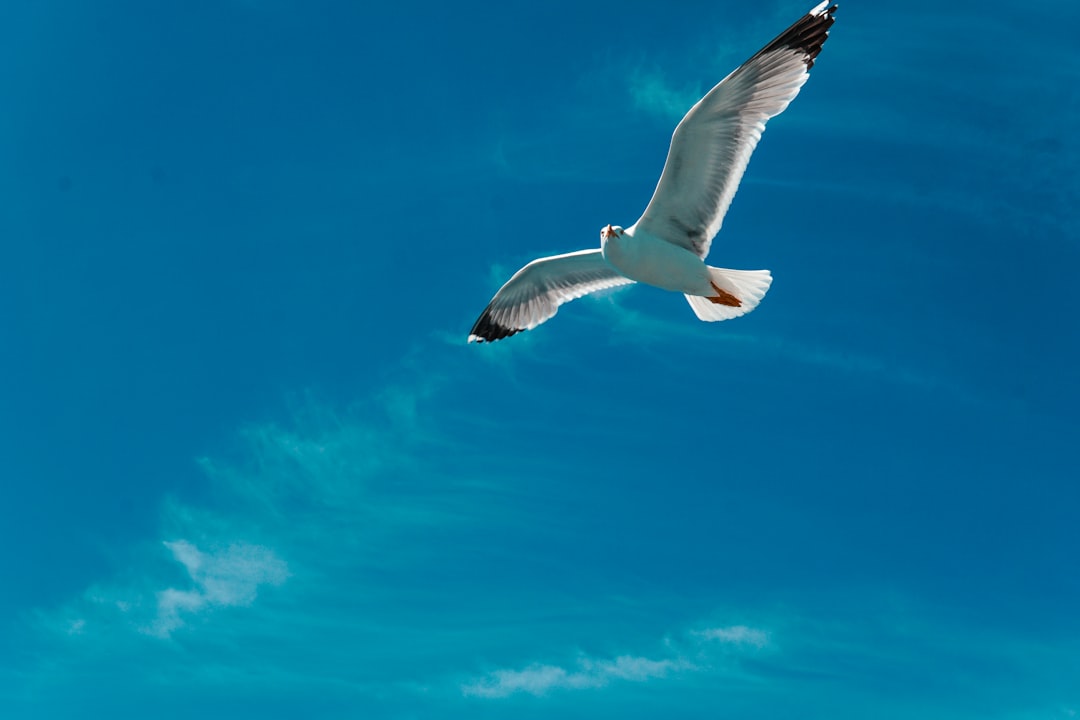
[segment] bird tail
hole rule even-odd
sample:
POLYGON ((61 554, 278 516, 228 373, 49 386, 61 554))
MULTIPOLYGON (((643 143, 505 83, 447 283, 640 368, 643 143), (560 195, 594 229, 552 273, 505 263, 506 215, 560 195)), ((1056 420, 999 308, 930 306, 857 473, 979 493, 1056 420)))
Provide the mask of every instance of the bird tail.
POLYGON ((772 282, 770 270, 745 271, 726 269, 708 266, 711 283, 717 294, 710 297, 691 295, 684 296, 699 319, 707 322, 727 320, 749 313, 758 305, 767 292, 772 282))

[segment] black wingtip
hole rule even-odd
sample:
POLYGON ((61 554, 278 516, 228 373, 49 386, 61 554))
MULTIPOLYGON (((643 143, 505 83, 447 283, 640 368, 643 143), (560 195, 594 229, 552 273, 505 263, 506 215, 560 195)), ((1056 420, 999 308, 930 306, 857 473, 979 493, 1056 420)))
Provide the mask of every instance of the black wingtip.
POLYGON ((489 305, 476 322, 471 330, 468 338, 469 342, 492 342, 509 337, 521 331, 521 329, 508 327, 500 324, 493 319, 489 305))
POLYGON ((786 48, 803 51, 807 68, 812 68, 815 60, 828 36, 829 30, 835 21, 835 14, 838 9, 838 4, 833 4, 817 12, 817 8, 806 14, 762 49, 757 55, 765 54, 779 49, 786 48))

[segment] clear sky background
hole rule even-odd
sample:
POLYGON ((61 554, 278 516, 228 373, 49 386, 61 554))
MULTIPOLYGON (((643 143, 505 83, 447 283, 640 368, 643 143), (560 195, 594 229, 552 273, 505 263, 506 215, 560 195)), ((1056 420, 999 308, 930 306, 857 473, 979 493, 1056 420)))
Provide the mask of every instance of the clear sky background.
POLYGON ((506 718, 1074 718, 1080 710, 1080 418, 1080 294, 1079 5, 1062 2, 846 3, 803 92, 766 131, 709 259, 716 266, 774 271, 773 290, 752 315, 722 324, 699 323, 682 297, 639 286, 574 302, 541 328, 490 346, 465 345, 467 330, 500 284, 532 257, 596 246, 602 225, 633 223, 652 194, 675 122, 702 93, 808 9, 807 2, 394 2, 45 0, 3 4, 0 49, 0 712, 4 718, 506 718))

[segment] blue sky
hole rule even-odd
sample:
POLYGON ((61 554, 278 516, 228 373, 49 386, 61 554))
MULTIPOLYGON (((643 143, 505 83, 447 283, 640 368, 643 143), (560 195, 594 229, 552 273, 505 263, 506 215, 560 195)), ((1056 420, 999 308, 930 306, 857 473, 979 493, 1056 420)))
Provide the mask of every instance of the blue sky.
POLYGON ((467 330, 501 282, 532 257, 594 246, 602 225, 633 223, 651 195, 674 123, 704 91, 810 7, 806 2, 615 3, 387 4, 245 0, 177 3, 43 1, 6 7, 0 37, 0 449, 4 463, 0 493, 0 701, 3 717, 569 717, 1074 718, 1080 709, 1080 629, 1077 298, 1080 94, 1074 32, 1080 11, 1061 3, 845 4, 804 91, 766 131, 709 259, 716 266, 772 269, 776 282, 754 314, 723 324, 701 324, 679 296, 639 286, 574 302, 541 328, 490 346, 466 346, 467 330))

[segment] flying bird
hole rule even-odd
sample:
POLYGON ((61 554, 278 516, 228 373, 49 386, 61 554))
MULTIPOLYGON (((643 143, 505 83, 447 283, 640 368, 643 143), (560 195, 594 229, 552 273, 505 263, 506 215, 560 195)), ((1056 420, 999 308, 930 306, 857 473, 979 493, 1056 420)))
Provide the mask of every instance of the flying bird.
POLYGON ((495 341, 535 327, 554 316, 562 303, 602 289, 640 282, 683 294, 701 321, 720 321, 742 316, 756 308, 773 282, 769 270, 743 271, 707 266, 704 261, 768 119, 780 114, 798 94, 827 37, 838 6, 823 1, 716 85, 688 111, 675 129, 660 180, 642 216, 628 228, 608 224, 600 232, 600 248, 537 259, 526 265, 501 287, 472 328, 468 341, 495 341))

